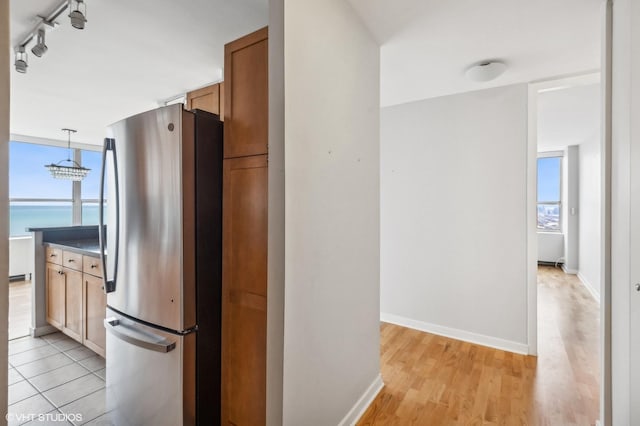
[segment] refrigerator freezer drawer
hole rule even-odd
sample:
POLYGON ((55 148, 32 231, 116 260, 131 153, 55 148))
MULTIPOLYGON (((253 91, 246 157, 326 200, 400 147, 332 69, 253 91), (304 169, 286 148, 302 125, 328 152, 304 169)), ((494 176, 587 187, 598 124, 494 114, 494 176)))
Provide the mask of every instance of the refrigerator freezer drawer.
POLYGON ((107 308, 107 318, 104 323, 107 330, 106 352, 107 368, 106 378, 107 396, 107 411, 114 424, 126 426, 151 425, 163 426, 190 425, 195 424, 195 333, 181 336, 165 332, 145 325, 124 317, 107 308))

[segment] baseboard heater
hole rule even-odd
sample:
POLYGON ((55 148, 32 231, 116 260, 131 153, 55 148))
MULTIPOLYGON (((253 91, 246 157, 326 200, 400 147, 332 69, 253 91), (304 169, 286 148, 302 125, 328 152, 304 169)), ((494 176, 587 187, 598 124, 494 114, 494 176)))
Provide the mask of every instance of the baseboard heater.
POLYGON ((28 279, 25 273, 20 275, 17 275, 9 276, 9 282, 24 281, 30 281, 31 279, 31 275, 30 273, 28 279))
POLYGON ((563 265, 565 263, 561 262, 543 261, 538 261, 538 265, 543 266, 553 266, 558 267, 563 265))

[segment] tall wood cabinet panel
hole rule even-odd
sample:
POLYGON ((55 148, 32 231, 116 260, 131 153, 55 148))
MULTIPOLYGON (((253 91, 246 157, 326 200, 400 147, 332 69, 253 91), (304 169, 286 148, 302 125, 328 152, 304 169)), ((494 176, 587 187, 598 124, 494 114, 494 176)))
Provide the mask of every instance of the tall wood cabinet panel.
POLYGON ((186 107, 188 110, 199 109, 219 115, 222 120, 224 113, 224 83, 217 83, 206 87, 192 91, 187 93, 186 98, 186 107))
POLYGON ((267 160, 266 155, 224 160, 223 235, 223 414, 223 425, 262 425, 265 421, 266 364, 266 347, 267 213, 267 160))
POLYGON ((225 46, 225 103, 224 152, 225 158, 233 158, 245 156, 266 154, 268 150, 268 31, 266 27, 225 46))
POLYGON ((267 271, 268 167, 267 146, 268 124, 268 63, 267 27, 225 45, 225 95, 223 206, 222 386, 222 424, 226 426, 264 425, 266 421, 266 353, 267 331, 267 271))

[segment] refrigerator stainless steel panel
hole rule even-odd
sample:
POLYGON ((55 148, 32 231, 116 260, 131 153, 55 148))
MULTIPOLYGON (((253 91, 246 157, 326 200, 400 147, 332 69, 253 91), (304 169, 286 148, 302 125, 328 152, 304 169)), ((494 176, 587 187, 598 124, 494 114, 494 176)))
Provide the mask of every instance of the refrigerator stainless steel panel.
POLYGON ((137 115, 112 125, 113 151, 106 154, 108 182, 112 198, 118 194, 119 204, 110 200, 107 205, 110 224, 107 230, 107 252, 115 254, 107 258, 107 278, 117 275, 114 291, 107 295, 107 305, 132 317, 173 330, 187 330, 195 325, 195 296, 192 260, 194 233, 193 202, 193 131, 185 132, 188 136, 183 138, 183 127, 193 127, 193 118, 184 120, 182 105, 173 105, 137 115))
POLYGON ((107 308, 107 317, 105 321, 107 332, 106 358, 107 362, 107 410, 110 419, 114 424, 125 426, 153 425, 162 426, 195 425, 195 332, 182 336, 164 332, 144 325, 124 317, 107 308))

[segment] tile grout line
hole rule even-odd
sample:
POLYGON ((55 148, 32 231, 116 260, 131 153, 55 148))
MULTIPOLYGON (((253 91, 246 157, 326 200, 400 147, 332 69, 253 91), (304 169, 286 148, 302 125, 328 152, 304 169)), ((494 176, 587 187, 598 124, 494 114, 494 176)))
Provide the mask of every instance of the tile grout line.
MULTIPOLYGON (((21 400, 15 401, 12 405, 38 395, 43 396, 41 397, 55 408, 47 412, 55 411, 63 415, 61 408, 66 406, 102 390, 106 389, 106 380, 97 374, 96 372, 104 368, 93 371, 81 364, 80 360, 76 360, 65 352, 79 348, 80 346, 71 348, 64 351, 53 343, 41 337, 36 337, 41 339, 48 345, 57 350, 58 352, 20 365, 20 366, 41 360, 50 356, 54 356, 61 353, 73 362, 64 366, 58 367, 32 377, 31 379, 73 364, 76 364, 88 372, 85 374, 60 384, 44 391, 40 391, 29 378, 25 377, 11 362, 8 362, 9 366, 14 369, 19 376, 31 386, 35 389, 37 393, 21 400), (75 380, 88 376, 92 375, 105 383, 105 386, 99 389, 83 395, 61 406, 60 407, 47 397, 44 393, 69 383, 75 380)), ((80 424, 85 424, 100 417, 106 413, 106 411, 89 420, 80 424)), ((15 352, 17 354, 31 350, 46 346, 42 345, 19 352, 15 352)), ((92 358, 90 356, 82 360, 92 358)), ((66 422, 72 425, 73 422, 66 422)), ((53 340, 63 340, 64 338, 53 340)), ((97 353, 95 356, 99 356, 97 353)))

